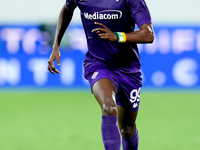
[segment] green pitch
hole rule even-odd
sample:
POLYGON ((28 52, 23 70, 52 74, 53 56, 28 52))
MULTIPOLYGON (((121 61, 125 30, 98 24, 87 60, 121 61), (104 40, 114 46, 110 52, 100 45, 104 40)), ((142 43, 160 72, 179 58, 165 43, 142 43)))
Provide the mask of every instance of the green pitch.
MULTIPOLYGON (((100 128, 101 122, 101 112, 99 106, 88 89, 88 92, 34 92, 14 92, 0 91, 0 150, 103 150, 100 128)), ((137 120, 137 127, 138 125, 140 139, 139 150, 200 150, 200 94, 196 92, 148 92, 142 91, 141 98, 141 104, 137 120)))

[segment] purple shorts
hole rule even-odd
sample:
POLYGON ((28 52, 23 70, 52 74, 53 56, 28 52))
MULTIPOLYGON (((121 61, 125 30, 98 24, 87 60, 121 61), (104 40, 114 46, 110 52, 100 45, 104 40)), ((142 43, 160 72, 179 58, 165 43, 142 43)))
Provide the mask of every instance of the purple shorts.
POLYGON ((142 84, 141 72, 140 71, 136 73, 127 73, 127 71, 125 72, 121 69, 112 67, 100 61, 97 61, 93 62, 88 62, 84 64, 84 76, 89 82, 91 87, 92 87, 94 83, 100 79, 105 78, 110 79, 115 85, 117 90, 116 101, 117 105, 119 105, 124 108, 130 111, 136 111, 139 109, 140 97, 140 91, 142 84))

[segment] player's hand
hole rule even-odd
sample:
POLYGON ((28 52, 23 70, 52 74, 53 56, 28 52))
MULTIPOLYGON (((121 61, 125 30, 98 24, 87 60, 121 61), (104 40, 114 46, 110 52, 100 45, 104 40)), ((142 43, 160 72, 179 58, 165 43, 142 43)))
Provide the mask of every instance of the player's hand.
POLYGON ((54 62, 53 64, 54 60, 57 60, 57 65, 60 65, 60 53, 58 48, 56 47, 54 47, 52 52, 49 58, 48 63, 48 70, 53 74, 57 73, 60 74, 60 73, 54 66, 54 62))
POLYGON ((93 23, 102 27, 100 28, 96 28, 92 30, 92 32, 96 32, 100 37, 101 39, 105 39, 110 41, 113 42, 117 41, 117 35, 108 28, 103 24, 98 22, 93 23))

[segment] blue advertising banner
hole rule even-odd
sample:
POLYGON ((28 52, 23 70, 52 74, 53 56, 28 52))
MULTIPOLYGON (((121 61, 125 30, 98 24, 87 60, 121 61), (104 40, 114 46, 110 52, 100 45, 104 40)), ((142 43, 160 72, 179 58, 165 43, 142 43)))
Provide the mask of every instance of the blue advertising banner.
MULTIPOLYGON (((62 74, 58 75, 53 75, 48 72, 47 67, 47 62, 51 52, 52 41, 55 30, 55 26, 51 27, 38 25, 30 25, 0 26, 0 87, 18 87, 22 86, 37 87, 57 87, 82 88, 89 87, 89 85, 83 76, 83 71, 82 64, 87 47, 84 32, 81 25, 73 25, 72 23, 69 27, 62 41, 62 44, 60 49, 61 53, 61 64, 58 68, 62 74)), ((191 87, 200 87, 200 42, 200 28, 196 26, 180 26, 154 26, 155 32, 155 40, 153 44, 139 44, 143 75, 143 87, 157 87, 161 88, 172 87, 178 88, 191 87)))
POLYGON ((200 62, 200 28, 195 26, 155 26, 155 32, 156 38, 153 44, 149 45, 143 45, 140 47, 141 53, 141 59, 143 66, 144 82, 144 86, 149 87, 200 87, 200 79, 199 81, 200 73, 200 68, 199 70, 200 62))

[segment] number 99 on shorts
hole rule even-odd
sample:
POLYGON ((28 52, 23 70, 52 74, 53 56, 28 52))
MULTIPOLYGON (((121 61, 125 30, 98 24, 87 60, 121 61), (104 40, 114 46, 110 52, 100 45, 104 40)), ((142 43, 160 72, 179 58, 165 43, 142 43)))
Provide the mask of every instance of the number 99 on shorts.
POLYGON ((133 107, 134 108, 138 107, 138 103, 140 100, 140 92, 141 88, 137 89, 133 89, 130 93, 130 99, 129 99, 133 107))

